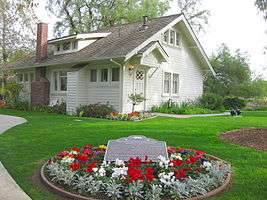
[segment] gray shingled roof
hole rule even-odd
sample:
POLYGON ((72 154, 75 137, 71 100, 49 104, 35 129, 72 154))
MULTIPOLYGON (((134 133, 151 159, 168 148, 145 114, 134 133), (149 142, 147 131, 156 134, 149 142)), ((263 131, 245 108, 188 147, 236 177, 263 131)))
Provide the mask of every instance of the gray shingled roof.
POLYGON ((80 51, 67 54, 55 55, 51 54, 45 59, 40 63, 35 62, 35 56, 25 58, 13 64, 10 64, 10 67, 15 68, 22 68, 36 66, 56 65, 57 64, 87 62, 85 61, 100 60, 114 58, 123 58, 130 52, 167 25, 175 19, 181 15, 181 14, 174 15, 168 16, 152 19, 148 21, 148 28, 142 31, 139 29, 142 24, 142 21, 115 26, 108 28, 100 30, 93 32, 111 32, 111 34, 104 38, 98 40, 81 50, 80 51))

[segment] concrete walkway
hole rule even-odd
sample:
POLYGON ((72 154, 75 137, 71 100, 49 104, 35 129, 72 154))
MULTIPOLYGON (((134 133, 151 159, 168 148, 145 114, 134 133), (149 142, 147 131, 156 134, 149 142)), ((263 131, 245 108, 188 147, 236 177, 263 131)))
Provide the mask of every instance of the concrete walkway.
POLYGON ((188 115, 173 114, 159 113, 151 113, 154 115, 164 117, 179 118, 185 118, 200 117, 205 117, 220 116, 230 116, 230 113, 228 112, 223 112, 225 113, 213 114, 204 114, 188 115))
MULTIPOLYGON (((0 199, 3 200, 31 200, 31 198, 21 189, 8 172, 0 161, 0 199)), ((26 122, 26 120, 22 118, 5 115, 0 115, 0 134, 4 133, 7 130, 15 126, 26 122)))

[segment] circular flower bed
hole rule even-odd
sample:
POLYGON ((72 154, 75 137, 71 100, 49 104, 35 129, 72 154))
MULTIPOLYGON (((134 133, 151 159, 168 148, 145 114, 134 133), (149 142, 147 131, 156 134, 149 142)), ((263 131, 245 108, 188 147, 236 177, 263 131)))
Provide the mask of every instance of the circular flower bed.
POLYGON ((95 147, 91 145, 86 145, 81 148, 75 147, 61 152, 51 159, 42 167, 41 176, 44 182, 53 189, 64 195, 78 199, 93 199, 88 197, 92 197, 96 199, 149 199, 153 200, 162 199, 184 199, 202 196, 207 197, 213 195, 218 192, 222 192, 230 182, 231 172, 230 165, 221 160, 208 155, 202 151, 180 148, 168 147, 169 160, 160 156, 157 162, 152 162, 148 157, 142 158, 132 158, 127 162, 120 160, 113 162, 105 162, 103 159, 105 154, 106 146, 102 145, 95 147))

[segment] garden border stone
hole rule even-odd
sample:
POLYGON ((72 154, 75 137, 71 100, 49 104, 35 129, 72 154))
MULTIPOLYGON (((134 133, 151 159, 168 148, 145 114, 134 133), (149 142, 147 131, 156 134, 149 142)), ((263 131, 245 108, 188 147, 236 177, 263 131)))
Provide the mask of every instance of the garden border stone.
MULTIPOLYGON (((44 169, 47 164, 47 162, 41 167, 40 172, 40 178, 42 183, 51 191, 60 196, 77 200, 100 200, 90 197, 84 196, 66 191, 52 183, 46 178, 44 171, 44 169)), ((198 200, 205 199, 216 196, 220 195, 225 192, 228 191, 232 183, 233 177, 233 172, 232 172, 230 173, 229 173, 225 180, 224 184, 217 188, 211 191, 204 195, 199 196, 185 199, 186 200, 198 200)), ((224 162, 225 163, 230 164, 225 161, 217 157, 210 155, 209 155, 212 159, 224 162)))

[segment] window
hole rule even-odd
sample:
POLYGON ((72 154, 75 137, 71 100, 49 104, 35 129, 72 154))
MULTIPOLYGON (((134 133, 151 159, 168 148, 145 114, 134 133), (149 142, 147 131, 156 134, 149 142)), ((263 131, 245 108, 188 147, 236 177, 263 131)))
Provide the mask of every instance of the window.
POLYGON ((28 82, 29 80, 29 75, 30 74, 26 73, 24 75, 24 82, 28 82))
POLYGON ((179 74, 173 74, 173 82, 172 93, 174 94, 178 94, 179 90, 179 74))
POLYGON ((59 75, 60 73, 59 79, 60 77, 60 90, 63 91, 67 91, 67 72, 64 72, 60 71, 60 72, 59 75))
POLYGON ((61 50, 60 44, 57 44, 56 46, 56 50, 59 51, 61 50))
POLYGON ((165 94, 169 94, 170 93, 171 85, 171 73, 169 73, 165 72, 164 75, 164 92, 165 94))
POLYGON ((92 69, 91 71, 90 69, 90 82, 97 82, 97 70, 96 69, 92 69))
POLYGON ((169 41, 169 30, 167 30, 164 34, 164 42, 168 43, 169 41))
POLYGON ((30 82, 33 82, 35 78, 34 77, 34 73, 31 73, 29 74, 30 78, 30 82))
POLYGON ((63 45, 63 50, 65 51, 70 50, 71 44, 70 42, 64 42, 63 45))
POLYGON ((53 72, 53 86, 55 91, 59 90, 58 89, 58 72, 53 72))
POLYGON ((118 68, 112 68, 112 81, 119 81, 120 73, 120 68, 116 67, 118 68))
POLYGON ((108 82, 108 69, 101 69, 101 82, 108 82))
POLYGON ((18 82, 23 82, 23 74, 18 74, 18 82))
POLYGON ((175 38, 175 31, 171 30, 170 33, 170 44, 174 44, 175 38))
POLYGON ((72 47, 73 49, 77 49, 78 47, 78 41, 76 39, 74 42, 73 40, 72 47))
POLYGON ((52 75, 53 90, 56 91, 67 91, 67 72, 61 71, 54 71, 52 75))
POLYGON ((176 32, 176 45, 179 46, 180 46, 180 37, 179 33, 176 32))

